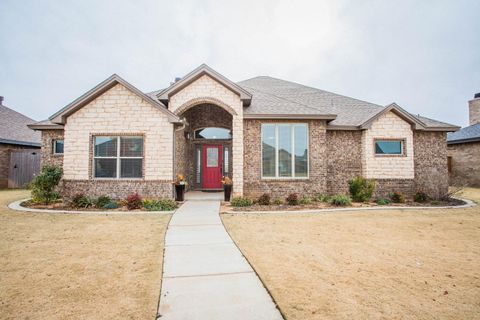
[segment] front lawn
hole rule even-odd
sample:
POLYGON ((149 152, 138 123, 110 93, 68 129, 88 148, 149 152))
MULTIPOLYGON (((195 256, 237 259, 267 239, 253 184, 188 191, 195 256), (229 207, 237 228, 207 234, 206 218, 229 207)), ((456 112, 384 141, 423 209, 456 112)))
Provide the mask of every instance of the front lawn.
POLYGON ((29 213, 8 210, 5 205, 15 200, 28 197, 28 191, 7 191, 0 191, 0 318, 5 319, 155 319, 161 284, 164 234, 171 215, 96 215, 29 213))
MULTIPOLYGON (((223 214, 222 219, 228 231, 261 278, 288 319, 474 319, 480 316, 480 206, 467 209, 449 209, 343 212, 316 214, 223 214)), ((463 194, 471 199, 480 200, 480 189, 467 189, 463 194)))

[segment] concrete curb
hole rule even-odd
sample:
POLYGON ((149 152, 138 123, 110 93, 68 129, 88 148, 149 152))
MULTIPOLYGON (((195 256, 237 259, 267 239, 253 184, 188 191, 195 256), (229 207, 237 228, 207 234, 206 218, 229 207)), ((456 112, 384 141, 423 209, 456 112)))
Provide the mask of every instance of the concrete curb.
POLYGON ((456 206, 434 206, 430 207, 414 206, 397 206, 393 207, 385 206, 372 207, 354 208, 349 207, 341 208, 316 209, 300 210, 295 210, 287 211, 289 210, 273 211, 228 211, 223 213, 226 214, 288 214, 293 214, 316 213, 322 213, 344 211, 362 211, 389 210, 415 210, 424 209, 428 210, 433 209, 463 209, 473 207, 478 205, 473 201, 466 199, 454 197, 455 199, 460 200, 465 202, 465 204, 456 206))
POLYGON ((135 211, 131 212, 127 211, 126 212, 120 211, 90 211, 68 210, 61 210, 45 209, 41 209, 29 208, 21 206, 21 203, 25 201, 32 199, 30 198, 18 200, 9 204, 8 208, 13 210, 27 212, 43 213, 70 214, 95 215, 155 215, 172 214, 177 210, 171 211, 135 211))

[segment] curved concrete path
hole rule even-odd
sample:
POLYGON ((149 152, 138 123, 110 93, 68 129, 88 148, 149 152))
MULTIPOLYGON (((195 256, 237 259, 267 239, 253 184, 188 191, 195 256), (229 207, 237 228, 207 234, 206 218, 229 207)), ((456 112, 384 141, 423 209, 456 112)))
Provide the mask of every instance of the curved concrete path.
POLYGON ((267 291, 249 264, 238 249, 226 231, 219 217, 220 201, 187 201, 172 217, 166 233, 162 285, 158 315, 160 319, 283 319, 267 291))

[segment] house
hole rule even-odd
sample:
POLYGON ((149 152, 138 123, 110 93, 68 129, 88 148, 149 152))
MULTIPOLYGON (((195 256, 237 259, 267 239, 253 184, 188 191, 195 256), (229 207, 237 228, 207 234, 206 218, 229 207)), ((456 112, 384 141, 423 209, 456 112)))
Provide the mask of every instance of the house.
POLYGON ((3 103, 4 97, 0 95, 0 188, 15 187, 19 187, 30 181, 33 176, 38 173, 39 163, 35 165, 35 159, 40 148, 40 134, 26 126, 36 121, 7 107, 3 103), (19 159, 18 163, 11 163, 12 153, 14 154, 14 158, 19 154, 19 159))
POLYGON ((63 195, 68 198, 80 192, 96 196, 105 194, 118 198, 135 191, 146 197, 172 197, 172 181, 177 173, 183 173, 188 181, 190 190, 218 190, 222 188, 221 177, 225 175, 232 177, 234 195, 253 197, 268 193, 273 197, 283 197, 292 192, 306 195, 318 192, 333 194, 348 192, 348 180, 358 175, 376 180, 376 196, 385 196, 394 190, 410 195, 421 190, 436 198, 446 193, 448 185, 446 132, 458 130, 457 126, 410 114, 395 103, 382 106, 283 80, 262 76, 235 83, 206 65, 202 65, 164 89, 148 93, 143 93, 117 75, 113 75, 44 121, 29 126, 42 132, 43 163, 63 165, 63 195), (54 147, 59 140, 64 145, 63 154, 55 151, 54 147))
POLYGON ((464 128, 456 132, 448 133, 447 137, 450 184, 455 185, 480 187, 480 93, 476 93, 473 100, 469 100, 469 126, 464 128))

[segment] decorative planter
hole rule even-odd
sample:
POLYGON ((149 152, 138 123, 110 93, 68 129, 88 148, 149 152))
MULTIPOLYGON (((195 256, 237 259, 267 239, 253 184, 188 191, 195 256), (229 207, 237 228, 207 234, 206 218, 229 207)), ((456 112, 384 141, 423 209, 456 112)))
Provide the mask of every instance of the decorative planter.
POLYGON ((184 201, 185 185, 175 185, 175 201, 184 201))
POLYGON ((231 197, 232 185, 224 185, 224 201, 229 202, 231 197))

